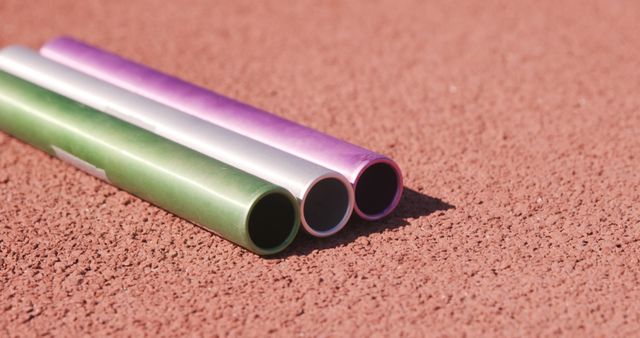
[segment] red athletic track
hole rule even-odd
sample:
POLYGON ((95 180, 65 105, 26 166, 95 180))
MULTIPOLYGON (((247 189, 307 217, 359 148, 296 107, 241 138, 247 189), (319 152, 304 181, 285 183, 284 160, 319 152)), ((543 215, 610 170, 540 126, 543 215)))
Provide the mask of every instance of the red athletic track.
POLYGON ((389 1, 49 1, 0 0, 0 45, 21 44, 36 48, 49 38, 69 34, 350 141, 390 155, 399 162, 406 175, 407 193, 394 215, 380 222, 353 222, 340 235, 323 240, 301 236, 288 251, 273 259, 263 259, 89 176, 10 137, 0 133, 0 336, 160 335, 233 336, 439 336, 638 335, 640 325, 640 1, 444 1, 440 3, 389 1))

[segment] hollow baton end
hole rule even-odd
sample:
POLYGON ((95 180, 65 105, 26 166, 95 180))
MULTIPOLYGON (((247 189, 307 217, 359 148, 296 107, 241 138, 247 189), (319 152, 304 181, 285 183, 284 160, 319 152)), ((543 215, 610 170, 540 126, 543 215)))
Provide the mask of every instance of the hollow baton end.
POLYGON ((388 158, 382 157, 365 163, 354 182, 355 198, 355 205, 354 209, 358 216, 366 220, 377 220, 389 215, 397 206, 403 193, 403 180, 401 171, 399 167, 395 162, 388 158))

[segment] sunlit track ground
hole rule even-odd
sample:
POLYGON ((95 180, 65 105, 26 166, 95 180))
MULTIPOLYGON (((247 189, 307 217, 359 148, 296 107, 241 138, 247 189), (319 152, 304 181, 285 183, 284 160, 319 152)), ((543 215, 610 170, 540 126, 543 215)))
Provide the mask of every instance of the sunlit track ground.
POLYGON ((371 223, 355 220, 339 235, 322 240, 301 235, 288 251, 269 259, 261 258, 0 133, 0 336, 69 335, 199 335, 398 336, 441 336, 634 335, 640 330, 640 3, 636 1, 536 1, 515 3, 508 1, 327 1, 218 1, 162 2, 150 1, 51 1, 34 3, 0 0, 0 45, 21 44, 36 48, 48 39, 65 33, 395 158, 404 171, 407 191, 397 211, 387 219, 371 223))

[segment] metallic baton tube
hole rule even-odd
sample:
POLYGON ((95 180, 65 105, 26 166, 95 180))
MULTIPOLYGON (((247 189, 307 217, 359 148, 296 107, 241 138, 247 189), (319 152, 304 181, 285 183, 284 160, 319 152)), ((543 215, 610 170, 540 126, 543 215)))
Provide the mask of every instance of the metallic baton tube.
POLYGON ((0 71, 0 129, 52 155, 137 196, 201 226, 260 255, 274 254, 286 248, 293 240, 299 228, 297 200, 286 190, 154 134, 80 104, 69 99, 4 72, 0 71))
POLYGON ((402 175, 396 163, 387 157, 303 126, 269 113, 225 97, 184 81, 67 37, 62 37, 50 41, 41 48, 40 53, 47 57, 96 77, 226 128, 328 168, 342 174, 353 184, 355 191, 355 212, 364 219, 373 220, 386 216, 397 206, 403 190, 402 175))
POLYGON ((0 50, 0 68, 10 73, 53 91, 152 132, 287 189, 300 200, 301 220, 303 227, 312 235, 322 237, 334 234, 345 226, 353 210, 354 199, 352 187, 342 175, 328 169, 203 120, 83 73, 46 58, 33 51, 23 47, 13 46, 0 50))

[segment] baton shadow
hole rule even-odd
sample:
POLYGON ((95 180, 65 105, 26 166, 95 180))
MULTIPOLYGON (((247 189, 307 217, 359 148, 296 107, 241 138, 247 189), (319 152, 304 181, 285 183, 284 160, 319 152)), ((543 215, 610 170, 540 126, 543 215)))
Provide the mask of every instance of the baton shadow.
POLYGON ((281 259, 290 256, 301 256, 306 255, 314 251, 319 251, 333 248, 345 245, 355 240, 360 237, 365 237, 369 235, 399 228, 409 224, 408 220, 430 215, 435 212, 445 211, 456 207, 436 197, 429 196, 409 188, 405 187, 402 198, 396 210, 386 217, 380 220, 374 221, 369 221, 363 220, 354 214, 344 229, 335 235, 325 238, 317 238, 308 234, 301 228, 297 237, 290 247, 282 252, 268 258, 281 259))

